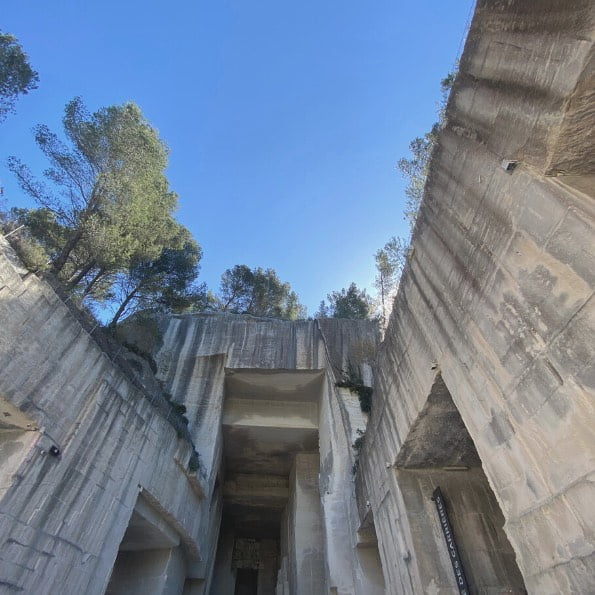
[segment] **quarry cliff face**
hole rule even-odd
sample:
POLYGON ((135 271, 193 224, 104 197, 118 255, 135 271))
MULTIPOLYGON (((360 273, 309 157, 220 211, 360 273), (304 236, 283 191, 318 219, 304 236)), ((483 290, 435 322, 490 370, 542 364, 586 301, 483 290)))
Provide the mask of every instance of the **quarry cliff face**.
POLYGON ((375 322, 330 320, 293 322, 234 315, 201 314, 169 318, 163 328, 163 341, 156 356, 160 374, 174 401, 185 404, 190 428, 210 486, 221 485, 220 492, 213 496, 218 507, 220 539, 209 546, 217 556, 213 573, 211 593, 232 591, 237 572, 251 569, 233 565, 233 553, 242 539, 257 540, 253 548, 267 550, 267 569, 258 566, 260 581, 286 592, 319 592, 328 581, 328 556, 337 558, 330 571, 345 592, 356 592, 356 582, 373 594, 382 580, 377 555, 373 560, 376 574, 370 579, 351 558, 357 527, 356 503, 351 485, 355 453, 351 445, 367 422, 355 394, 335 387, 349 369, 356 369, 364 382, 371 382, 371 366, 380 336, 375 322), (326 490, 319 492, 319 477, 326 490))
POLYGON ((595 323, 593 137, 594 124, 593 4, 582 2, 563 7, 553 2, 479 2, 433 158, 409 259, 375 369, 375 401, 360 464, 360 492, 368 494, 374 514, 385 578, 396 592, 429 592, 448 587, 452 575, 430 496, 438 485, 450 501, 451 521, 472 592, 486 592, 496 584, 537 593, 581 593, 595 590, 591 506, 595 453, 593 375, 595 323), (387 529, 397 523, 399 538, 387 529))
POLYGON ((187 465, 192 449, 187 438, 178 439, 179 429, 167 419, 171 410, 122 369, 81 324, 47 284, 21 268, 3 239, 0 263, 0 318, 3 324, 0 339, 1 474, 0 497, 1 572, 0 587, 1 592, 48 593, 104 593, 126 527, 130 520, 137 500, 152 502, 157 514, 175 525, 174 541, 185 546, 190 561, 199 559, 195 536, 200 530, 201 489, 195 475, 188 472, 187 465))
POLYGON ((0 530, 2 537, 2 589, 29 592, 139 593, 234 592, 236 582, 249 584, 257 572, 260 592, 318 592, 331 580, 344 592, 381 593, 383 581, 378 556, 365 552, 358 561, 350 555, 357 542, 358 513, 352 482, 356 454, 351 444, 365 429, 366 420, 356 395, 335 385, 351 369, 369 384, 379 334, 375 322, 334 320, 293 322, 234 315, 204 314, 158 318, 158 340, 152 342, 142 330, 128 329, 130 341, 153 349, 164 394, 157 394, 151 372, 134 353, 110 350, 93 329, 86 328, 46 283, 22 269, 4 240, 0 262, 2 318, 7 321, 1 340, 3 372, 0 376, 3 455, 0 530), (200 454, 197 469, 191 463, 194 451, 200 454), (182 410, 188 425, 179 422, 182 410))
POLYGON ((595 275, 593 48, 595 9, 592 2, 510 1, 480 0, 477 7, 430 171, 409 257, 383 343, 373 322, 328 319, 297 322, 208 313, 157 318, 154 335, 129 323, 128 336, 156 358, 157 380, 137 355, 108 346, 68 308, 48 284, 22 268, 3 238, 0 249, 0 593, 54 593, 315 594, 524 593, 595 593, 594 490, 595 464, 595 275), (357 390, 364 386, 373 388, 371 414, 362 412, 357 390))

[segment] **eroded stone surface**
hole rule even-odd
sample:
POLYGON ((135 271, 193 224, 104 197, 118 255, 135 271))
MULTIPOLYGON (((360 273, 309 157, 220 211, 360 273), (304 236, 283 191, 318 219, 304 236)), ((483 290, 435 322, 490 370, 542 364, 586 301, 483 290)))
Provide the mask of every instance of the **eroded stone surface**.
POLYGON ((591 375, 594 359, 595 313, 593 268, 595 244, 592 175, 594 114, 581 98, 593 95, 593 3, 579 2, 568 6, 548 1, 506 2, 479 2, 447 112, 447 122, 432 161, 426 192, 413 242, 413 253, 404 274, 387 334, 376 364, 376 399, 360 463, 362 497, 371 501, 385 576, 396 593, 435 592, 454 584, 447 564, 434 568, 445 547, 438 529, 421 531, 411 517, 412 508, 422 510, 438 480, 427 483, 415 497, 391 466, 432 468, 435 475, 452 460, 440 460, 440 449, 451 453, 453 446, 447 416, 428 418, 434 397, 432 389, 439 372, 475 448, 504 518, 504 530, 512 546, 527 589, 532 593, 594 592, 595 574, 578 569, 594 564, 593 517, 586 504, 567 498, 576 488, 594 497, 592 476, 595 465, 594 398, 591 375), (500 166, 505 159, 519 161, 511 174, 500 166))
POLYGON ((176 404, 187 407, 188 429, 170 417, 173 407, 155 394, 159 386, 138 357, 125 369, 86 330, 46 283, 26 272, 1 238, 0 251, 0 593, 137 593, 234 594, 237 581, 263 595, 317 594, 362 595, 458 592, 431 494, 441 487, 473 592, 595 593, 594 491, 595 467, 595 315, 593 149, 593 30, 595 6, 586 0, 562 4, 553 0, 479 1, 432 165, 412 247, 386 335, 377 355, 378 331, 373 322, 330 320, 296 322, 209 313, 157 318, 150 333, 125 324, 127 336, 155 355, 160 379, 176 404), (356 395, 335 384, 353 367, 374 390, 371 417, 361 413, 356 395), (200 473, 189 472, 190 438, 200 454, 200 473), (240 544, 250 544, 251 555, 239 556, 240 544), (508 172, 501 164, 512 161, 517 165, 508 172))

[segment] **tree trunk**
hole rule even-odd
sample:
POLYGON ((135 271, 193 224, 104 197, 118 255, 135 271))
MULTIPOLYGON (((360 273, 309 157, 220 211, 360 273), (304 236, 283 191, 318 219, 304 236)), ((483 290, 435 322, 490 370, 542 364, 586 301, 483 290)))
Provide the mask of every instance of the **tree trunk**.
POLYGON ((134 297, 138 291, 138 287, 126 296, 126 297, 118 309, 108 326, 112 328, 116 326, 117 322, 121 316, 124 312, 127 306, 134 297))
POLYGON ((95 259, 91 259, 79 272, 71 277, 68 281, 67 286, 68 290, 72 290, 89 272, 96 264, 95 259))
POLYGON ((81 229, 77 229, 71 238, 68 240, 58 256, 52 265, 52 270, 55 275, 61 272, 67 261, 71 253, 81 239, 83 234, 81 229))
POLYGON ((93 278, 87 285, 83 293, 83 299, 88 295, 93 287, 101 277, 105 274, 105 270, 104 268, 100 268, 98 272, 93 278))
POLYGON ((221 311, 226 312, 233 301, 237 296, 239 292, 234 291, 231 296, 224 305, 221 309, 221 311))

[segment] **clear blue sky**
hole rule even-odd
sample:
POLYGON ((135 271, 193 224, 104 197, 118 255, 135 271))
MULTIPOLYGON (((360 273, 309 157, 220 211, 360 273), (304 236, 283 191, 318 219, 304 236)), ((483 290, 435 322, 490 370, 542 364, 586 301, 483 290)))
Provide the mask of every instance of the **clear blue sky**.
POLYGON ((190 228, 204 250, 201 279, 216 290, 222 272, 235 264, 276 268, 281 279, 290 282, 312 315, 326 294, 354 282, 370 289, 374 275, 373 253, 393 235, 407 235, 407 227, 402 218, 405 185, 394 164, 407 153, 410 140, 428 130, 436 118, 440 80, 454 67, 473 0, 377 1, 194 0, 162 2, 131 0, 84 2, 77 0, 3 0, 0 29, 18 36, 40 76, 40 88, 18 101, 17 112, 0 125, 0 179, 9 206, 29 204, 6 167, 6 156, 15 154, 41 173, 44 164, 31 136, 32 125, 45 122, 58 132, 65 103, 80 94, 90 109, 135 100, 171 149, 168 175, 172 187, 180 196, 179 220, 190 228))

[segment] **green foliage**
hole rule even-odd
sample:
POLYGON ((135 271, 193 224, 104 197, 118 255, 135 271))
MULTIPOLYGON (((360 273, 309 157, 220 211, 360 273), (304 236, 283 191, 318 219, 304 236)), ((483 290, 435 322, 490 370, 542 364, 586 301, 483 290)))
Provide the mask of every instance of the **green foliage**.
POLYGON ((431 130, 422 136, 414 139, 410 144, 411 157, 398 159, 397 167, 408 183, 405 191, 406 197, 406 205, 403 217, 409 222, 411 232, 413 230, 423 195, 431 155, 439 133, 444 124, 446 105, 449 93, 456 77, 456 71, 448 74, 441 82, 442 98, 438 109, 439 121, 433 125, 431 130))
POLYGON ((188 470, 192 473, 196 473, 200 468, 200 461, 198 453, 194 450, 193 451, 189 460, 188 465, 188 470))
POLYGON ((354 440, 353 447, 356 452, 359 453, 363 447, 365 440, 365 434, 361 429, 360 431, 359 429, 355 431, 358 433, 358 437, 354 440))
POLYGON ((392 236, 384 247, 378 250, 375 255, 375 262, 377 273, 375 279, 375 286, 378 292, 380 305, 382 326, 385 326, 391 310, 392 302, 397 290, 402 270, 405 264, 408 248, 407 242, 402 238, 392 236))
POLYGON ((329 307, 330 306, 327 306, 325 299, 320 302, 319 308, 317 312, 315 312, 314 317, 317 318, 328 318, 332 317, 332 314, 329 307))
POLYGON ((448 97, 456 78, 458 67, 458 65, 456 70, 449 72, 445 78, 441 80, 441 86, 442 100, 444 104, 447 101, 448 97))
POLYGON ((354 463, 352 467, 352 474, 356 475, 359 468, 360 460, 360 454, 365 442, 365 431, 358 429, 356 431, 358 435, 354 442, 352 446, 355 452, 355 459, 354 463))
POLYGON ((438 130, 435 125, 433 129, 422 137, 418 137, 411 141, 409 146, 412 156, 411 158, 401 158, 398 162, 397 166, 401 173, 409 181, 405 190, 406 198, 406 204, 404 212, 405 219, 409 222, 411 231, 413 230, 423 195, 431 154, 435 143, 438 130))
POLYGON ((26 268, 32 271, 38 272, 47 270, 48 266, 47 259, 47 254, 41 244, 25 230, 19 232, 8 238, 11 245, 26 268))
POLYGON ((38 78, 38 73, 32 70, 27 57, 15 36, 0 32, 0 123, 4 120, 9 113, 15 113, 14 105, 19 94, 25 94, 37 88, 38 78))
POLYGON ((231 269, 227 269, 223 274, 221 280, 220 291, 216 308, 222 311, 251 314, 255 316, 295 319, 306 317, 305 308, 300 304, 297 294, 291 290, 290 284, 280 280, 273 268, 264 270, 260 267, 252 269, 245 265, 236 265, 231 269))
POLYGON ((45 250, 46 254, 46 262, 49 258, 49 255, 55 252, 66 240, 68 231, 66 227, 57 222, 54 212, 44 208, 36 209, 12 208, 9 214, 10 218, 19 225, 23 225, 31 236, 35 238, 45 250))
POLYGON ((357 394, 362 412, 367 413, 371 413, 373 388, 365 385, 356 367, 355 367, 350 364, 347 372, 343 371, 341 380, 336 383, 336 387, 348 388, 352 393, 357 394))
POLYGON ((0 233, 5 236, 15 251, 26 268, 34 272, 45 271, 48 267, 48 256, 44 247, 35 237, 25 225, 19 216, 19 210, 13 209, 7 212, 0 208, 0 233))
POLYGON ((373 305, 372 298, 367 294, 365 290, 359 290, 355 283, 351 283, 348 289, 343 288, 339 291, 335 291, 327 295, 328 303, 328 307, 324 299, 321 303, 318 312, 314 315, 318 318, 327 318, 332 317, 336 318, 359 319, 370 319, 373 309, 373 305))
MULTIPOLYGON (((411 233, 413 232, 422 200, 430 163, 431 156, 440 131, 444 124, 448 96, 456 78, 456 70, 446 76, 441 82, 441 88, 442 96, 438 111, 439 121, 433 125, 431 130, 423 136, 413 139, 409 146, 411 153, 411 158, 401 158, 396 166, 407 181, 404 217, 409 223, 411 233)), ((375 255, 375 262, 377 273, 375 280, 375 285, 378 291, 378 298, 381 314, 380 318, 382 326, 386 326, 396 292, 409 249, 408 242, 402 238, 392 237, 375 255)))
POLYGON ((187 313, 205 311, 214 311, 218 309, 218 300, 214 293, 208 288, 205 282, 198 284, 193 284, 184 295, 183 299, 177 301, 172 306, 171 311, 177 313, 187 313))
POLYGON ((365 386, 359 386, 356 391, 358 395, 362 412, 368 413, 371 412, 372 402, 372 398, 373 388, 365 386))
POLYGON ((174 403, 173 404, 173 405, 176 411, 182 415, 183 415, 186 413, 187 409, 185 405, 184 404, 174 403))
POLYGON ((302 305, 299 301, 298 294, 294 291, 290 291, 285 302, 284 313, 283 317, 292 320, 301 320, 307 318, 307 311, 306 307, 302 305))
POLYGON ((67 278, 73 278, 88 265, 92 269, 116 270, 134 260, 157 258, 164 247, 176 236, 177 228, 172 213, 177 203, 177 196, 169 190, 164 170, 167 165, 167 149, 134 103, 100 109, 92 115, 87 112, 80 98, 75 98, 66 107, 63 122, 68 144, 63 143, 47 126, 40 125, 35 128, 36 142, 49 161, 51 166, 44 172, 46 182, 39 181, 21 161, 14 157, 9 158, 9 165, 22 188, 43 208, 53 213, 55 220, 67 230, 67 237, 51 256, 53 270, 67 278))
POLYGON ((198 264, 201 257, 201 249, 191 237, 185 228, 180 227, 180 233, 185 237, 181 248, 163 248, 158 258, 151 260, 132 261, 128 269, 119 274, 113 286, 113 292, 119 305, 109 325, 115 326, 120 318, 130 312, 148 308, 170 311, 177 311, 188 307, 192 302, 194 296, 191 287, 198 274, 198 264))
POLYGON ((164 173, 168 160, 168 149, 136 105, 131 103, 103 108, 90 114, 79 97, 67 104, 63 121, 65 142, 45 125, 35 127, 35 140, 50 164, 41 181, 16 157, 9 158, 9 166, 21 186, 40 206, 36 209, 19 209, 17 215, 29 233, 46 252, 52 271, 81 302, 90 305, 116 304, 111 325, 137 309, 153 307, 176 311, 189 307, 198 300, 194 284, 202 251, 185 228, 176 222, 173 216, 178 197, 170 189, 164 173))

